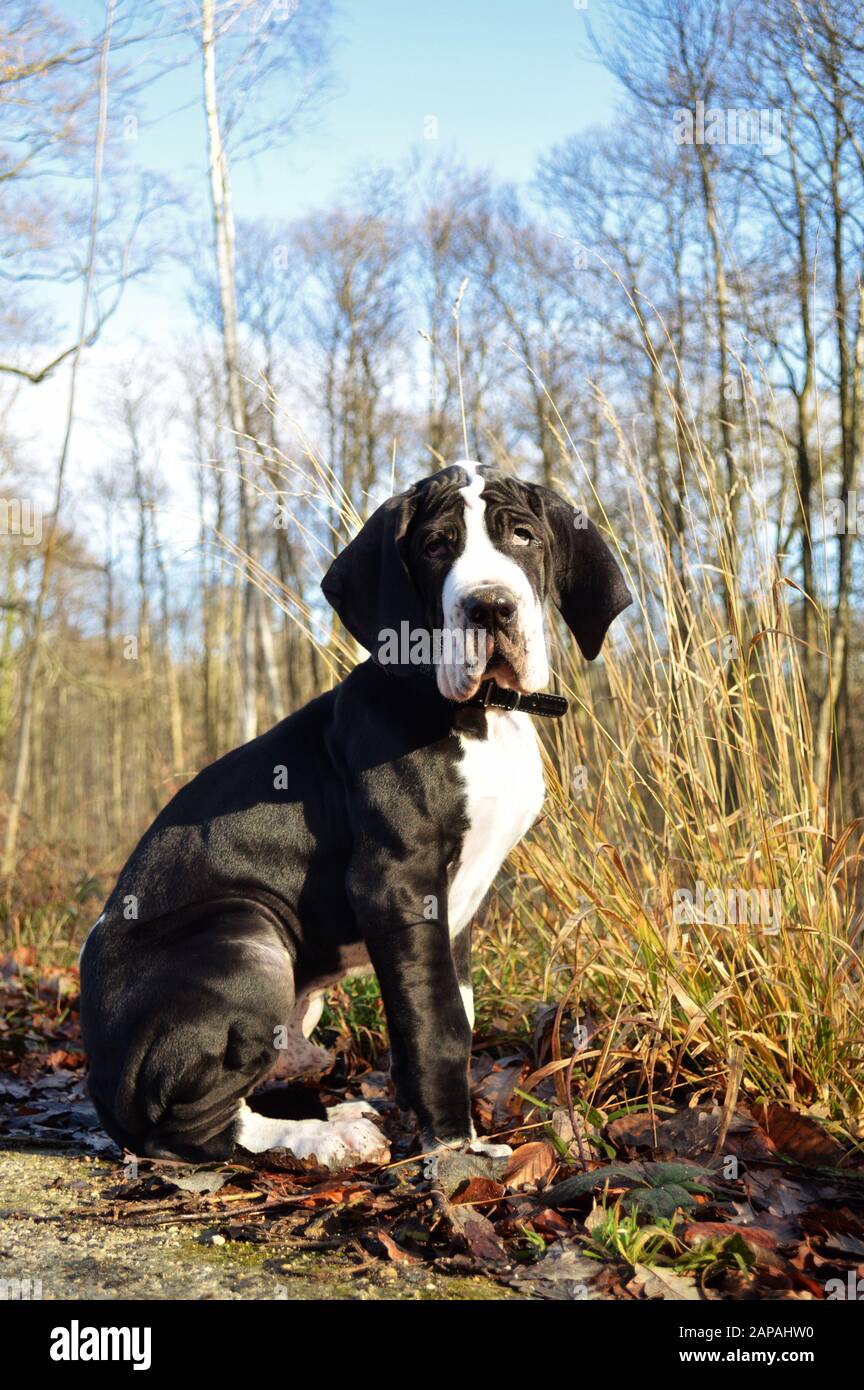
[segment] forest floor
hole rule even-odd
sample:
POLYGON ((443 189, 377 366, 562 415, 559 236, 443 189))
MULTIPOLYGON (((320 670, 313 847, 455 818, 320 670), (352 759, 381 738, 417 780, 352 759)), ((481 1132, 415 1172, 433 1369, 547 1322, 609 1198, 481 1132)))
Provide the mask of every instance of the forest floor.
POLYGON ((260 1245, 251 1237, 257 1228, 240 1226, 221 1210, 190 1224, 170 1217, 157 1223, 118 1219, 112 1199, 121 1165, 70 1150, 57 1151, 25 1148, 0 1151, 0 1281, 21 1281, 13 1287, 46 1300, 245 1300, 476 1300, 520 1297, 485 1275, 444 1275, 421 1266, 358 1259, 353 1249, 315 1249, 315 1242, 299 1243, 273 1229, 260 1245))
POLYGON ((66 1299, 303 1299, 444 1300, 533 1299, 811 1300, 859 1297, 864 1278, 864 1158, 814 1117, 779 1104, 742 1102, 732 1082, 718 1095, 653 1094, 650 1105, 629 1102, 610 1112, 580 1111, 562 1090, 562 1065, 536 1037, 519 1050, 478 1053, 472 1060, 472 1089, 477 1130, 513 1146, 510 1159, 447 1153, 428 1174, 382 1070, 344 1058, 312 1087, 293 1087, 293 1103, 362 1099, 373 1106, 390 1145, 391 1162, 336 1173, 280 1152, 205 1167, 140 1160, 122 1154, 102 1130, 87 1096, 76 1008, 77 976, 8 957, 0 961, 0 1295, 66 1299))

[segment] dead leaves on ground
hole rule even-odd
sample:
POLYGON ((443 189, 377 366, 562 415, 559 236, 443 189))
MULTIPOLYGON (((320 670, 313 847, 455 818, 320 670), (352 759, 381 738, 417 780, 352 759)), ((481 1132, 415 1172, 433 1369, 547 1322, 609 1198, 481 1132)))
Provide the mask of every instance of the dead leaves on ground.
MULTIPOLYGON (((654 1109, 612 1114, 582 1108, 577 1095, 561 1105, 561 1065, 511 1052, 472 1058, 473 1115, 479 1133, 513 1145, 509 1159, 449 1151, 438 1157, 436 1177, 428 1178, 417 1156, 413 1129, 398 1112, 386 1074, 341 1061, 323 1084, 325 1101, 362 1097, 375 1103, 393 1148, 393 1163, 335 1174, 284 1154, 264 1154, 242 1163, 200 1167, 143 1161, 117 1170, 115 1181, 82 1202, 77 1218, 139 1226, 188 1224, 211 1243, 248 1241, 281 1251, 331 1249, 345 1252, 350 1271, 483 1273, 527 1297, 550 1299, 822 1299, 864 1280, 864 1167, 860 1154, 847 1150, 817 1119, 775 1102, 736 1108, 724 1134, 721 1105, 702 1101, 670 1107, 656 1094, 654 1109)), ((4 1018, 0 1034, 0 1147, 47 1146, 106 1156, 117 1152, 102 1131, 85 1091, 72 977, 21 979, 20 969, 0 974, 4 1018)))

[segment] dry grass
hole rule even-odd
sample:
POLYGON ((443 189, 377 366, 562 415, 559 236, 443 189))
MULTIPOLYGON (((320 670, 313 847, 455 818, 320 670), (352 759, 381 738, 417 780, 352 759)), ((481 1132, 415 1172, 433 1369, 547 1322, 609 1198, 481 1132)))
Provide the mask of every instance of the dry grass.
POLYGON ((639 611, 627 610, 606 653, 602 678, 586 670, 568 641, 560 646, 559 683, 573 700, 573 714, 553 730, 547 750, 548 798, 544 818, 512 858, 516 873, 499 899, 485 942, 482 969, 486 989, 519 1000, 526 1012, 538 994, 579 1008, 587 1000, 601 1023, 574 1065, 576 1082, 588 1102, 638 1057, 646 1091, 652 1075, 723 1087, 733 1049, 742 1050, 744 1091, 808 1106, 860 1137, 864 1097, 861 914, 855 898, 861 857, 861 826, 838 824, 814 778, 813 733, 789 598, 800 598, 783 578, 765 542, 776 530, 755 488, 747 495, 739 558, 729 555, 719 490, 711 485, 710 462, 700 454, 691 461, 703 488, 685 520, 688 536, 699 538, 678 569, 635 461, 631 513, 619 530, 628 536, 629 574, 639 611), (684 922, 675 890, 735 892, 733 911, 704 913, 705 921, 684 922), (757 922, 738 894, 767 889, 768 916, 757 922))
MULTIPOLYGON (((616 546, 637 603, 615 624, 601 667, 587 668, 567 635, 558 634, 556 675, 573 706, 562 722, 544 726, 548 796, 542 819, 512 857, 493 896, 478 943, 476 975, 480 1019, 527 1025, 541 1000, 565 1004, 576 1018, 588 1008, 590 1036, 571 1073, 584 1105, 613 1092, 616 1073, 629 1078, 616 1097, 634 1100, 633 1065, 639 1063, 638 1099, 679 1082, 723 1091, 731 1056, 741 1050, 744 1092, 811 1107, 851 1135, 864 1135, 864 1013, 858 884, 862 831, 836 822, 827 794, 814 780, 814 736, 795 621, 803 597, 783 575, 774 547, 778 504, 764 470, 765 446, 755 426, 748 441, 736 525, 732 527, 718 468, 707 454, 693 423, 677 416, 688 491, 679 518, 681 546, 607 402, 603 403, 617 439, 626 499, 613 518, 595 496, 589 508, 616 546), (682 921, 675 890, 697 890, 736 894, 730 920, 682 921), (753 922, 751 891, 765 889, 769 919, 753 922)), ((311 449, 305 461, 285 464, 285 479, 311 481, 319 517, 341 516, 333 550, 356 529, 359 517, 311 449)), ((572 478, 578 458, 561 421, 562 476, 572 478)), ((376 1031, 372 1000, 363 996, 365 1028, 376 1031)), ((344 663, 345 649, 339 640, 329 655, 344 663)))
MULTIPOLYGON (((506 866, 479 935, 476 971, 479 1017, 526 1027, 540 1001, 556 1001, 589 1024, 588 1044, 577 1053, 571 1075, 581 1103, 638 1102, 679 1082, 722 1092, 733 1052, 743 1059, 743 1091, 811 1107, 851 1135, 864 1135, 864 1035, 859 884, 861 828, 839 823, 823 788, 814 783, 814 738, 795 623, 802 596, 783 576, 770 539, 778 532, 771 490, 761 472, 761 440, 752 438, 735 542, 731 541, 723 489, 694 429, 681 424, 690 494, 683 512, 684 555, 661 520, 641 467, 618 430, 625 502, 603 523, 618 547, 637 603, 616 623, 602 663, 588 669, 569 638, 558 634, 556 676, 573 703, 568 718, 540 729, 546 742, 548 796, 544 816, 506 866), (771 920, 681 921, 674 893, 701 884, 707 892, 765 890, 780 910, 771 920)), ((311 566, 323 570, 328 550, 311 536, 329 534, 334 552, 360 521, 330 471, 305 447, 299 462, 284 460, 281 481, 266 480, 289 512, 297 497, 297 526, 310 538, 311 566)), ((338 632, 326 637, 309 608, 262 570, 255 578, 315 644, 335 680, 345 671, 352 652, 338 632)), ((379 1037, 380 1011, 368 990, 357 1003, 362 1015, 359 1038, 347 993, 331 1015, 361 1047, 379 1037)), ((575 452, 568 448, 561 475, 572 478, 575 452)), ((604 516, 597 498, 591 515, 604 516)))

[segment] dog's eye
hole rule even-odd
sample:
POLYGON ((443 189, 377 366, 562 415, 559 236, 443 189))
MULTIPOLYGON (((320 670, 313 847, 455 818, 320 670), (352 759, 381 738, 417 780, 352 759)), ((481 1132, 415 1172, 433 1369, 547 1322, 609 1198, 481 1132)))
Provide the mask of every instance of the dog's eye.
POLYGON ((437 536, 432 536, 426 542, 424 548, 424 554, 431 558, 440 558, 447 554, 449 549, 449 543, 445 537, 437 536))
POLYGON ((513 529, 511 536, 511 543, 518 546, 526 546, 531 544, 535 538, 533 532, 526 527, 518 526, 513 529))

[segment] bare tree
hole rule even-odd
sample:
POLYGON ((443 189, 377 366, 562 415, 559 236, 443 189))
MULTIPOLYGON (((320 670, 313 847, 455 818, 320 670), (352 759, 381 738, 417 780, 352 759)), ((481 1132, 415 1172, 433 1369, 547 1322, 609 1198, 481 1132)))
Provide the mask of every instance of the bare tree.
MULTIPOLYGON (((250 435, 242 382, 235 269, 235 226, 230 177, 230 140, 242 151, 253 149, 265 138, 271 142, 284 134, 327 88, 323 64, 329 6, 322 0, 289 13, 270 7, 265 10, 248 0, 220 5, 214 0, 201 0, 200 39, 208 146, 208 160, 222 338, 230 428, 233 435, 239 490, 241 542, 253 570, 259 556, 253 492, 243 443, 250 435), (244 116, 252 107, 249 94, 271 82, 276 74, 285 85, 293 77, 299 85, 267 123, 254 123, 244 116), (225 55, 221 80, 217 66, 217 53, 225 55)), ((242 689, 241 732, 244 739, 254 738, 258 727, 256 632, 263 632, 260 594, 250 572, 244 588, 240 654, 242 689)))
POLYGON ((8 880, 14 867, 21 811, 27 785, 34 698, 45 612, 64 494, 66 469, 75 417, 77 374, 86 339, 92 289, 95 272, 101 202, 102 178, 109 91, 109 60, 115 0, 106 0, 105 22, 100 52, 98 75, 98 97, 99 109, 94 157, 91 208, 88 245, 82 283, 78 329, 75 349, 72 355, 65 428, 56 473, 52 522, 45 546, 39 587, 34 608, 29 650, 22 679, 18 741, 14 780, 7 821, 2 864, 2 874, 8 880))

